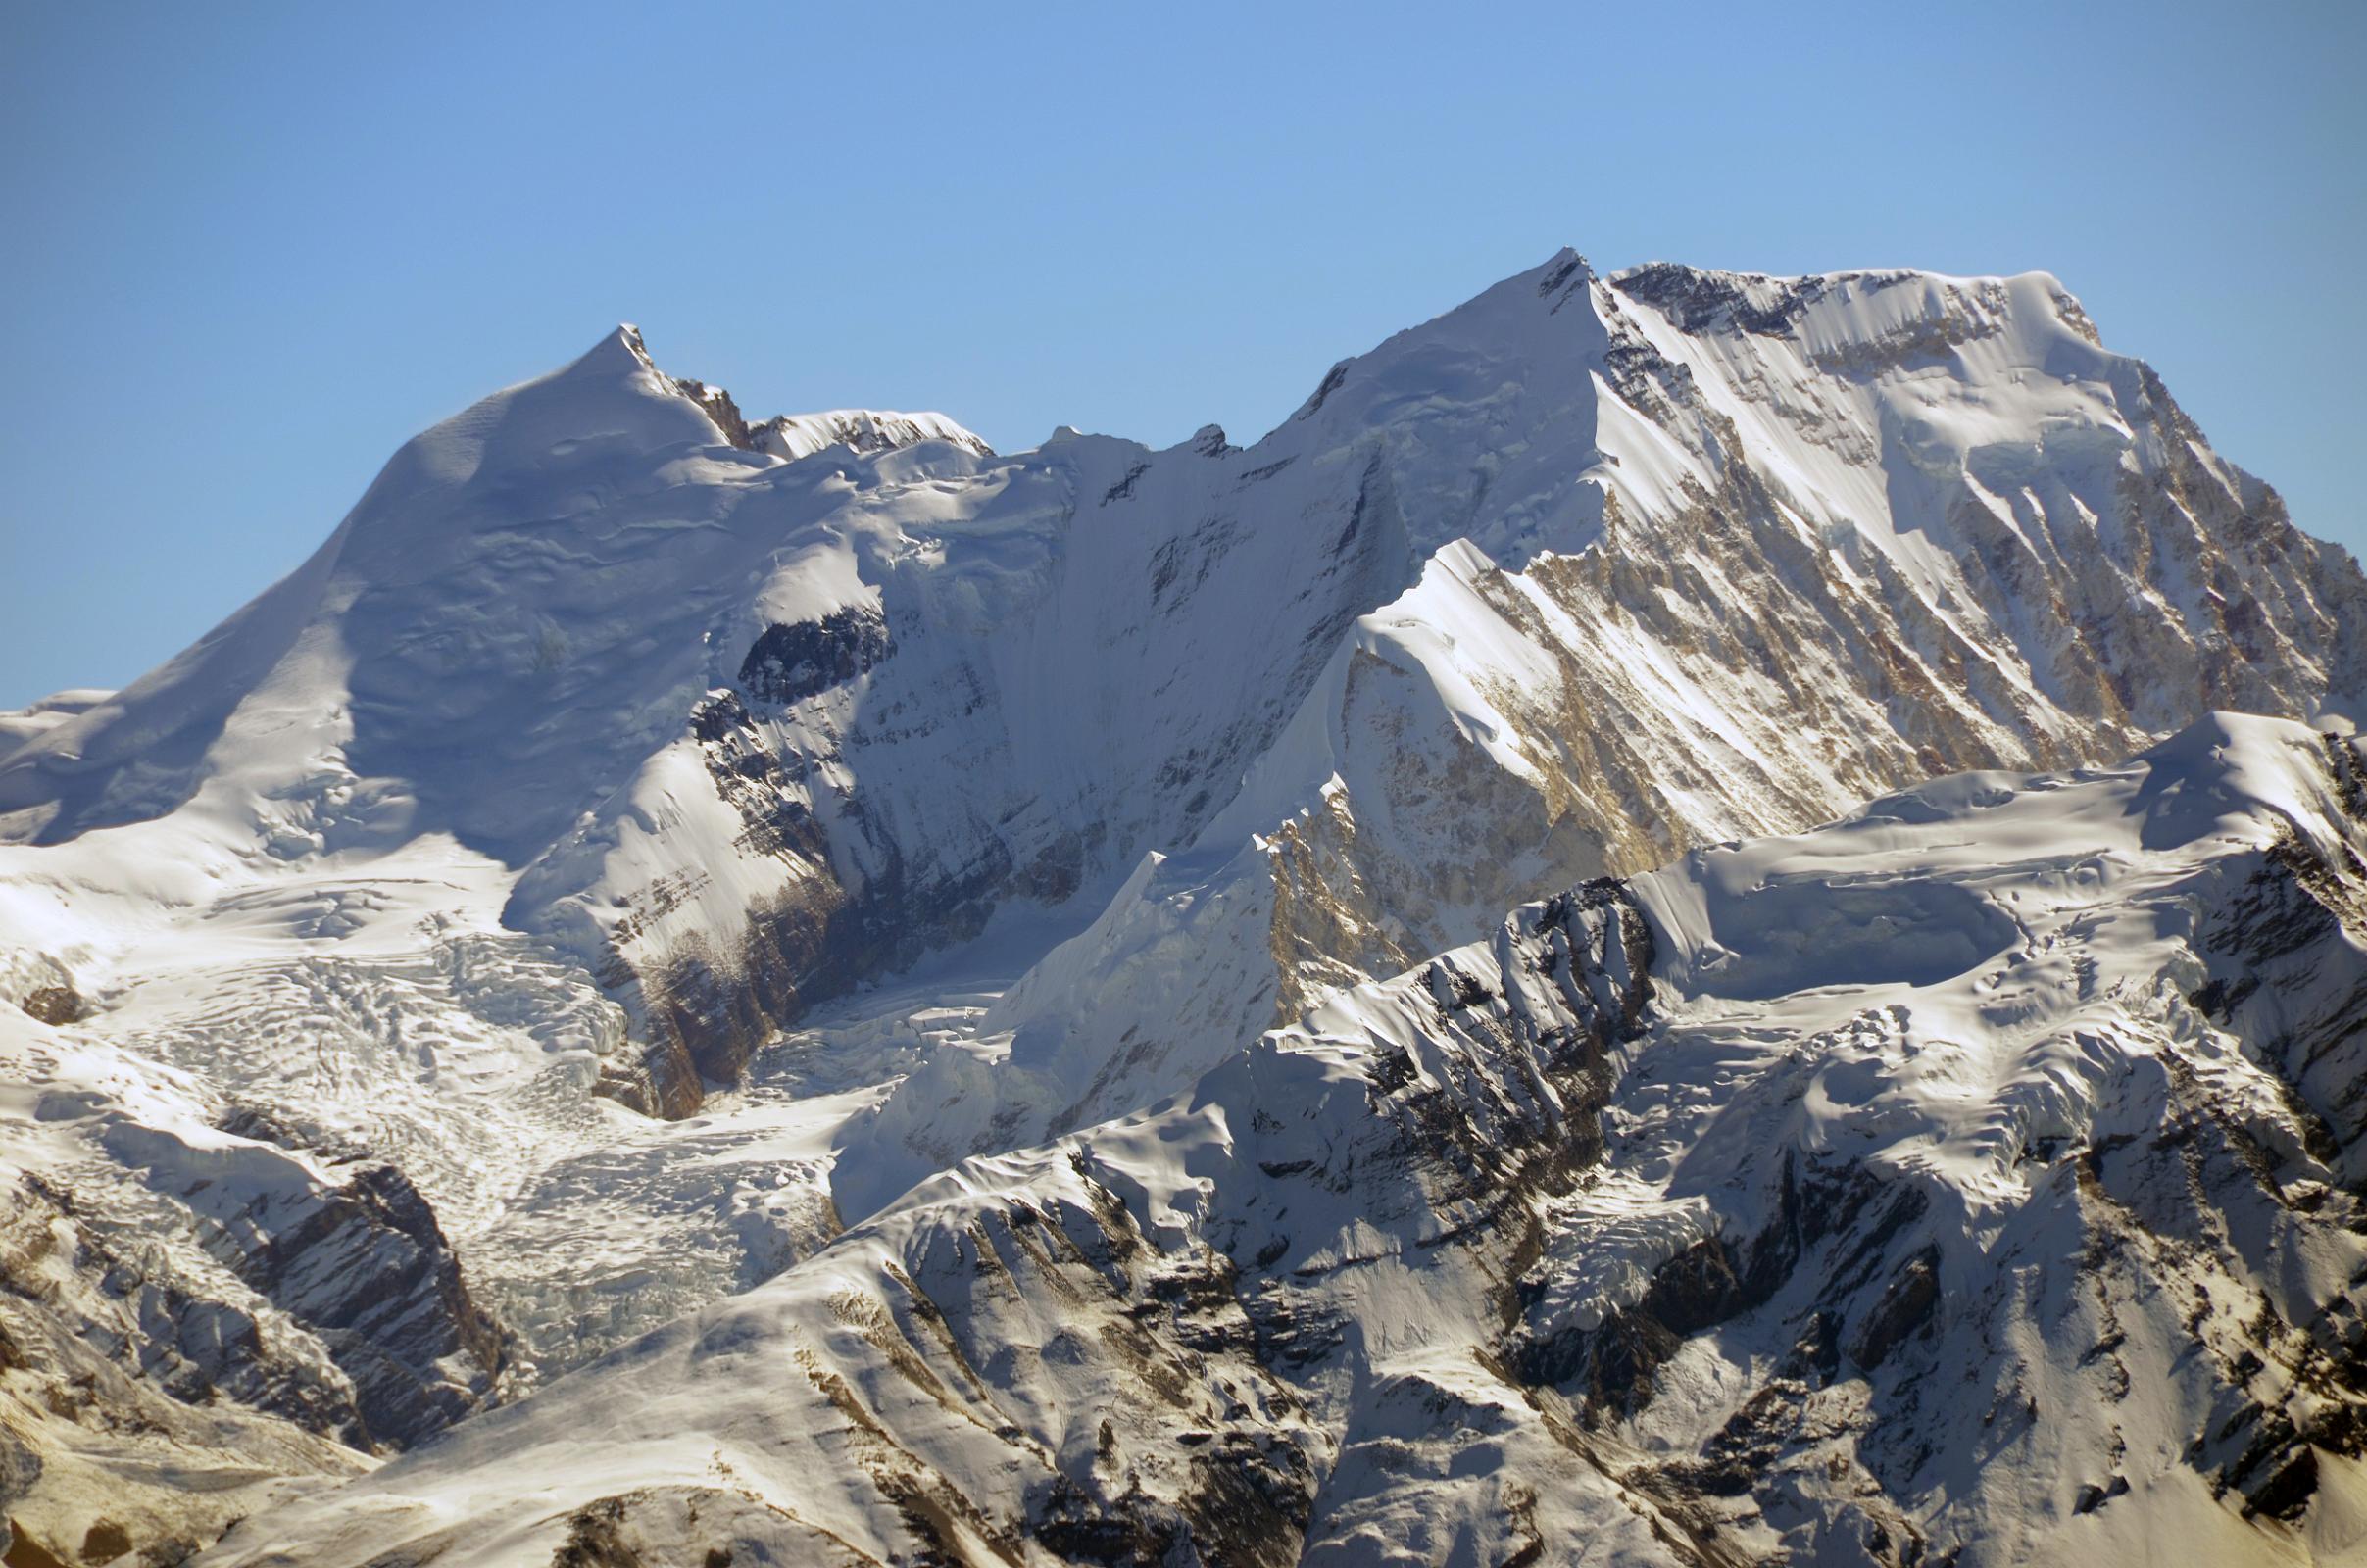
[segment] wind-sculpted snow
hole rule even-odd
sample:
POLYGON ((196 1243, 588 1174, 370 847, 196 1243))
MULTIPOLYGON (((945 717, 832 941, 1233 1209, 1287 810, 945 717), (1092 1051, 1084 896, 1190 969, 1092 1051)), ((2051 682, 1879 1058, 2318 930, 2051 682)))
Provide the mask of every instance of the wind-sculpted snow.
MULTIPOLYGON (((1555 888, 1637 876, 1702 846, 1796 830, 1891 797, 1830 847, 1848 863, 1758 868, 1752 851, 1706 851, 1661 983, 1690 1007, 1781 1013, 1800 997, 1946 991, 2028 943, 2018 910, 1970 874, 1905 875, 1862 861, 1865 842, 1982 803, 1894 792, 1954 769, 2069 768, 2126 758, 2216 707, 2342 725, 2365 687, 2367 585, 2343 553, 2298 532, 2272 490, 2216 457, 2143 363, 2108 352, 2075 300, 2044 274, 1979 280, 1901 271, 1774 279, 1658 266, 1599 277, 1573 252, 1342 364, 1283 425, 1246 448, 1215 428, 1165 450, 1062 428, 1038 449, 1003 455, 942 415, 836 411, 751 422, 726 392, 662 371, 623 327, 553 375, 494 395, 405 446, 312 560, 198 644, 120 693, 67 692, 0 721, 0 985, 43 1057, 117 1062, 241 1169, 301 1169, 332 1256, 394 1268, 423 1305, 336 1352, 321 1335, 364 1320, 303 1292, 300 1311, 221 1247, 224 1198, 181 1191, 181 1134, 120 1104, 57 1120, 23 1165, 22 1212, 123 1205, 173 1298, 271 1322, 292 1314, 269 1376, 230 1380, 226 1396, 268 1411, 289 1387, 394 1402, 420 1419, 364 1425, 380 1447, 422 1438, 806 1260, 950 1168, 1107 1129, 1237 1069, 1245 1042, 1496 928, 1504 909, 1555 888), (362 1379, 348 1363, 383 1350, 401 1374, 362 1379)), ((1566 1367, 1610 1410, 1688 1373, 1661 1353, 1668 1324, 1782 1298, 1706 1189, 1598 1214, 1572 1209, 1532 1240, 1577 1272, 1533 1283, 1541 1301, 1685 1300, 1604 1348, 1562 1332, 1597 1306, 1488 1352, 1509 1366, 1566 1367), (1654 1286, 1662 1257, 1686 1253, 1700 1278, 1654 1286)), ((1454 1530, 1387 1480, 1400 1439, 1348 1439, 1317 1420, 1248 1494, 1204 1460, 1146 1473, 1130 1535, 1099 1536, 1110 1478, 1043 1471, 1071 1556, 1290 1519, 1367 1522, 1305 1537, 1352 1561, 1375 1543, 1454 1530)), ((2294 1044, 2288 1076, 2345 1148, 2345 994, 2311 983, 2348 862, 2304 833, 2227 885, 2236 948, 2196 939, 2201 1016, 2294 1044)), ((1407 1371, 1372 1408, 1418 1427, 1432 1403, 1569 1453, 1519 1393, 1407 1371)), ((1958 1254, 1883 1256, 1892 1326, 1854 1344, 1886 1368, 1958 1254)), ((1471 1166, 1516 1216, 1581 1179, 1526 1146, 1471 1166)), ((1365 1335, 1368 1302, 1313 1300, 1240 1363, 1281 1378, 1269 1341, 1365 1335)), ((1964 1102, 2057 1117, 2054 1092, 1966 1068, 1964 1102)), ((1839 1067, 1816 1093, 1901 1117, 1886 1067, 1839 1067)), ((1565 1113, 1592 1092, 1540 1057, 1511 1074, 1565 1113)), ((2195 796, 2152 810, 2146 854, 2194 841, 2195 796)), ((1551 1536, 1560 1492, 1469 1501, 1551 1536)), ((1797 1203, 1843 1201, 1855 1178, 1796 1165, 1797 1203)), ((625 1505, 580 1520, 586 1554, 635 1532, 625 1505)), ((1226 1275, 1271 1242, 1227 1239, 1190 1266, 1226 1275)), ((1137 1321, 1142 1280, 1104 1274, 1112 1323, 1137 1321)), ((1966 1050, 2011 1031, 2004 1003, 1961 1025, 1966 1050)), ((1985 817, 1979 851, 1997 877, 2026 869, 1985 817)), ((289 1426, 286 1474, 333 1471, 289 1426)), ((1701 1071, 1741 1096, 1766 1074, 1716 1061, 1701 1071)), ((1456 1126, 1467 1074, 1421 1111, 1456 1126)), ((1753 1144, 1715 1142, 1741 1168, 1777 1170, 1753 1144)), ((1813 1024, 1881 1039, 1880 1016, 1813 1024)))
POLYGON ((1352 989, 1228 1058, 1180 1098, 1036 1149, 964 1161, 754 1292, 669 1328, 360 1481, 239 1525, 209 1563, 459 1561, 1581 1562, 2336 1560, 2358 1549, 2367 1410, 2358 1074, 2367 1046, 2367 794, 2352 745, 2286 722, 2216 716, 2125 765, 2062 775, 1950 777, 1804 835, 1709 849, 1634 882, 1588 882, 1398 979, 1352 989), (1798 912, 1778 892, 1818 877, 1891 890, 1835 919, 1878 931, 1903 910, 1982 912, 1960 969, 1834 960, 1788 993, 1735 996, 1722 971, 1798 912))

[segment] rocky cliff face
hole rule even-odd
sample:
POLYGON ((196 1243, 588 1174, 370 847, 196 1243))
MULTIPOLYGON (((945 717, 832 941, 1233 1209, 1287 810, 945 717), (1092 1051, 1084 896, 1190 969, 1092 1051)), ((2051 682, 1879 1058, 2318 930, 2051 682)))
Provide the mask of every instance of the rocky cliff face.
POLYGON ((57 1051, 41 1032, 0 1029, 11 1090, 35 1097, 38 1133, 14 1141, 0 1175, 0 1435, 15 1457, 0 1505, 21 1538, 67 1560, 106 1561, 134 1545, 174 1561, 303 1475, 350 1476, 379 1453, 419 1442, 489 1401, 503 1366, 505 1334, 475 1302, 433 1213, 399 1169, 353 1153, 307 1151, 271 1118, 246 1111, 218 1132, 196 1121, 172 1085, 123 1062, 57 1051), (113 1530, 123 1543, 99 1554, 83 1539, 113 1530))

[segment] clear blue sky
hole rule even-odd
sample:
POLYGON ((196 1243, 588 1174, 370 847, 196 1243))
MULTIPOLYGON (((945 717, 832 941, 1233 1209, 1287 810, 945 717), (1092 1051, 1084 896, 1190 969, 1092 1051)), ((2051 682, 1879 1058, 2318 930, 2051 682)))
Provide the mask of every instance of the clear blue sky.
POLYGON ((618 319, 638 320, 665 368, 728 386, 752 415, 848 405, 943 409, 1005 448, 1030 446, 1060 421, 1168 444, 1212 418, 1251 438, 1289 413, 1332 363, 1573 243, 1605 269, 1655 258, 1780 272, 1896 264, 1973 273, 2049 269, 2083 297, 2111 346, 2151 359, 2222 452, 2277 483, 2311 532, 2367 546, 2356 476, 2366 442, 2365 4, 1609 5, 1012 8, 548 5, 74 5, 26 2, 0 15, 0 707, 69 684, 121 685, 197 636, 322 539, 401 440, 485 392, 564 364, 618 319))

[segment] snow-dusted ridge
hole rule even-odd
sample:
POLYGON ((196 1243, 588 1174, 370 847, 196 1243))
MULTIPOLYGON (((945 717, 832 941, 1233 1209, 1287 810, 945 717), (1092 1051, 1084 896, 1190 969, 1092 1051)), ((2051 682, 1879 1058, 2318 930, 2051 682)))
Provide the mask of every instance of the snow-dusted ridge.
POLYGON ((638 327, 626 322, 617 327, 618 337, 648 370, 699 405, 730 445, 792 461, 840 445, 857 454, 875 454, 926 441, 945 441, 987 458, 995 455, 984 440, 942 414, 845 409, 809 414, 777 416, 751 425, 727 391, 692 378, 665 377, 651 359, 638 327))
MULTIPOLYGON (((1554 1409, 1605 1323, 1627 1323, 1652 1387, 1773 1388, 1684 1317, 1631 1322, 1667 1258, 1760 1245, 1776 1195, 1687 1184, 1621 1142, 1624 1117, 1677 1116, 1644 1085, 1601 1110, 1606 1164, 1570 1165, 1630 1027, 1710 1054, 1707 1084, 1795 1083, 1741 1048, 1858 1052, 1817 1123, 1925 1140, 1982 1258, 2018 1196, 1987 1188, 1997 1126, 2094 1127, 2036 1086, 2089 1073, 2086 1044, 1963 1065, 2020 1028, 2006 1003, 1956 1001, 1908 1104, 1872 1060, 1886 1024, 1814 1022, 1832 994, 1946 988, 2018 939, 1999 877, 2053 900, 2087 873, 1992 855, 1997 823, 2165 821, 2094 782, 1921 787, 1941 773, 2111 765, 2222 708, 2343 727, 2367 686, 2367 585, 2347 556, 2293 529, 2273 490, 2215 456, 2147 368, 2110 351, 2057 281, 1880 271, 1785 280, 1655 265, 1603 278, 1567 251, 1330 370, 1293 417, 1247 448, 1211 428, 1166 451, 1074 431, 1004 456, 942 416, 848 411, 749 423, 722 391, 661 371, 628 327, 554 374, 496 394, 406 445, 310 563, 132 687, 0 716, 0 989, 8 1158, 0 1319, 27 1364, 0 1369, 9 1515, 46 1544, 108 1505, 136 1542, 204 1535, 271 1491, 389 1451, 779 1273, 858 1256, 863 1290, 921 1192, 975 1203, 1040 1180, 1163 1253, 1192 1229, 1189 1192, 1064 1161, 1167 1130, 1193 1150, 1246 1137, 1150 1109, 1257 1068, 1338 1084, 1339 1140, 1380 1139, 1359 1068, 1297 1026, 1412 965, 1451 1001, 1542 956, 1467 950, 1542 891, 1651 872, 1701 845, 1796 831, 1913 784, 1892 812, 1979 823, 1982 864, 1919 862, 1911 900, 1841 863, 1782 862, 1794 892, 1754 893, 1740 850, 1569 907, 1567 941, 1616 967, 1632 908, 1664 948, 1649 1025, 1620 979, 1579 1102, 1520 1048, 1448 1072, 1390 1023, 1467 1185, 1459 1225, 1520 1302, 1484 1353, 1544 1358, 1480 1399, 1554 1409), (174 1416, 211 1384, 275 1444, 270 1478, 154 1486, 157 1443, 233 1454, 249 1438, 174 1416), (290 1257, 378 1259, 418 1290, 385 1319, 306 1286, 290 1257), (1502 1170, 1455 1118, 1547 1143, 1502 1170), (113 1371, 106 1401, 69 1396, 84 1341, 113 1371)), ((1178 1538, 1164 1507, 1319 1544, 1302 1482, 1350 1496, 1342 1410, 1370 1366, 1310 1349, 1304 1378, 1267 1328, 1215 1349, 1273 1419, 1256 1497, 1151 1465, 1139 1498, 1061 1456, 1029 1501, 964 1459, 914 1493, 852 1450, 796 1461, 863 1552, 911 1547, 861 1488, 1026 1554, 1178 1538)), ((2268 997, 2155 946, 2126 954, 2081 927, 2096 977, 2157 963, 2191 1015, 2265 1051, 2268 997)), ((2284 1441, 2178 1465, 2227 1495, 2190 1519, 2190 1493, 2077 1514, 2192 1526, 2241 1515, 2266 1476, 2298 1476, 2284 1441)), ((948 1372, 938 1382, 1005 1399, 1060 1325, 1032 1284, 948 1372)), ((2156 759, 2141 769, 2284 809, 2320 859, 2286 865, 2323 908, 2350 875, 2319 801, 2156 759)), ((1654 1480, 1723 1541, 1841 1530, 1838 1494, 1806 1484, 1793 1524, 1722 1515, 1730 1472, 1654 1480)), ((2005 1518, 1933 1501, 1885 1460, 1865 1519, 1996 1552, 2005 1518)), ((1465 1515, 1393 1492, 1389 1441, 1355 1439, 1375 1509, 1346 1554, 1465 1515)), ((1184 1297, 1228 1324, 1230 1280, 1279 1268, 1246 1233, 1189 1242, 1184 1297)), ((1310 1296, 1305 1344, 1382 1330, 1401 1306, 1310 1296)), ((1162 1405, 1111 1441, 1128 1453, 1218 1450, 1162 1405)), ((1343 1227, 1329 1257, 1364 1257, 1374 1217, 1438 1201, 1424 1177, 1343 1227)), ((2338 1533, 2346 1484, 2337 1442, 2294 1530, 2338 1533)), ((1692 1103, 1666 1135, 1766 1173, 1692 1103)), ((808 1334, 830 1297, 779 1282, 776 1334, 808 1334)), ((2186 1063, 2188 1038, 2147 1014, 2124 1055, 2186 1063)), ((1619 1444, 1657 1443, 1665 1394, 1624 1415, 1619 1444)), ((2286 756, 2238 721, 2204 751, 2286 756)), ((2353 1178, 2307 1138, 2336 1214, 2353 1178)), ((2277 1311, 2330 1303, 2318 1263, 2277 1311)), ((2243 1396, 2302 1433, 2314 1415, 2257 1390, 2243 1396)), ((1867 825, 1802 840, 1859 855, 1867 825)), ((2207 832, 2183 875, 2223 876, 2207 832)), ((1976 1271, 1945 1232, 1932 1269, 1976 1271)), ((2263 883, 2269 923, 2308 911, 2263 883)), ((2197 1384, 2145 1419, 2187 1420, 2197 1384)))

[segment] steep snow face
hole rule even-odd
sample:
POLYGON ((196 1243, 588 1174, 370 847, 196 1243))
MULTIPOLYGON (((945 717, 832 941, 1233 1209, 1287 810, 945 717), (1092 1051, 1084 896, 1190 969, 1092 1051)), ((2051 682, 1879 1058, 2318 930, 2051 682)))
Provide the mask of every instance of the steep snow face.
POLYGON ((1593 881, 1398 979, 1350 989, 1204 1076, 1187 1096, 1032 1150, 964 1161, 775 1279, 353 1483, 238 1525, 208 1562, 349 1564, 464 1541, 469 1562, 543 1564, 569 1545, 629 1560, 1365 1562, 2149 1562, 2165 1549, 2221 1562, 2337 1561, 2361 1546, 2367 1335, 2356 1306, 2367 1128, 2356 1090, 2367 1036, 2367 774, 2352 743, 2287 722, 2216 715, 2124 765, 2058 775, 1965 774, 1923 786, 1808 834, 1706 849, 1634 882, 1593 881))
POLYGON ((2049 277, 1958 280, 1899 271, 1778 281, 1654 266, 1599 281, 1568 255, 1334 370, 1293 421, 1240 461, 1266 466, 1295 439, 1374 452, 1373 476, 1423 564, 1404 592, 1351 624, 1318 680, 1220 814, 1143 877, 987 1021, 1016 1068, 975 1083, 974 1053, 933 1062, 855 1144, 888 1192, 956 1149, 1071 1126, 1187 1083, 1222 1046, 1344 983, 1476 936, 1504 904, 1569 878, 1641 870, 1698 842, 1815 822, 1897 783, 1957 767, 2056 765, 2118 755, 2214 706, 2343 719, 2361 685, 2363 584, 2349 558, 2292 529, 2272 492, 2215 458, 2144 365, 2103 352, 2079 306, 2049 277))

